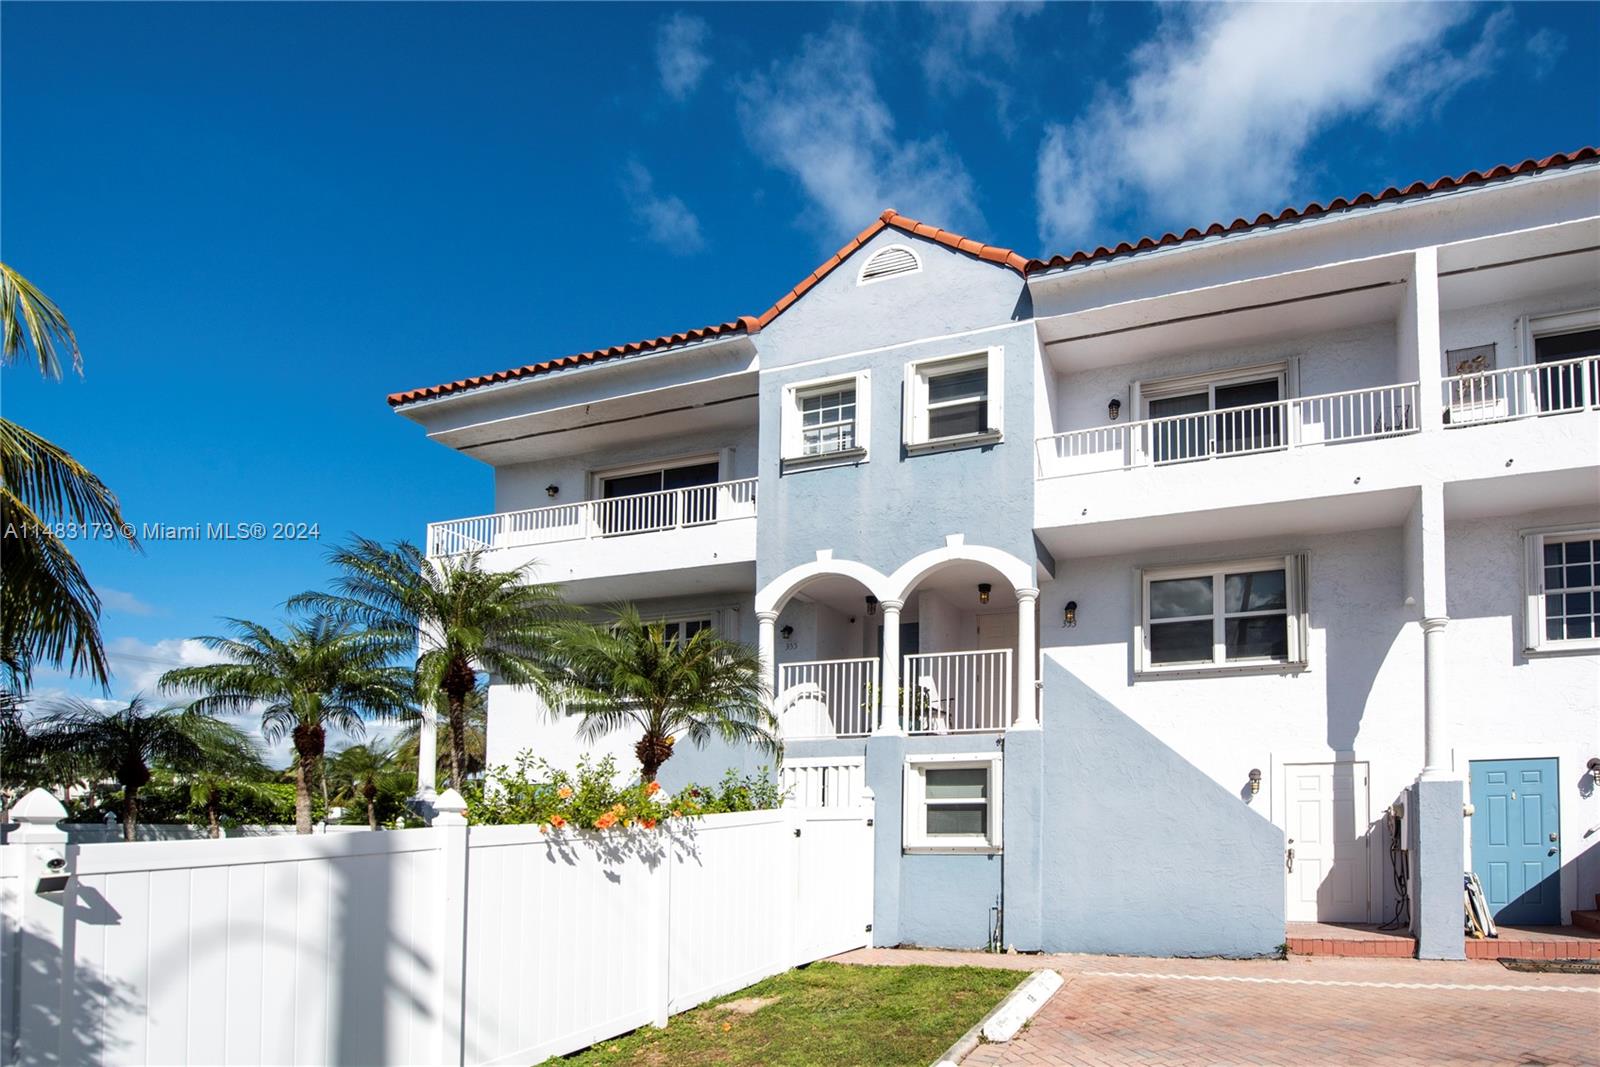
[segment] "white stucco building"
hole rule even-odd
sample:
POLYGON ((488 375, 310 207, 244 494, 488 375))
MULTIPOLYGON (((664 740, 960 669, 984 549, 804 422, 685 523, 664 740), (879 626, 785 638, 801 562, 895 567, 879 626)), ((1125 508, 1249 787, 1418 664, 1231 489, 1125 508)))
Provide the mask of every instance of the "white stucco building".
MULTIPOLYGON (((1461 956, 1461 872, 1475 872, 1507 925, 1566 924, 1600 887, 1600 266, 1600 158, 1585 151, 1040 261, 886 212, 762 315, 389 397, 435 439, 495 468, 494 512, 430 525, 430 554, 483 548, 492 567, 528 566, 594 608, 626 597, 687 633, 703 625, 759 646, 771 665, 791 780, 813 800, 864 780, 879 803, 875 941, 1179 954, 1272 952, 1289 921, 1410 924, 1423 956, 1461 956)), ((522 748, 566 764, 580 751, 571 728, 526 693, 491 687, 489 761, 507 763, 522 748)), ((662 771, 669 785, 760 762, 751 752, 684 749, 662 771)))

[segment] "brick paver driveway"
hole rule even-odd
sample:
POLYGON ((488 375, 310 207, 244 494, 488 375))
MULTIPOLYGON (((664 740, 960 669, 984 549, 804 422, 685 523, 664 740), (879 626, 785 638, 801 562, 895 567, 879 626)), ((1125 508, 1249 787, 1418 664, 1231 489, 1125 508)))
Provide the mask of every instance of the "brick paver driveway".
POLYGON ((1077 956, 987 957, 980 954, 865 949, 840 958, 842 963, 970 963, 1059 970, 1067 982, 1019 1037, 1006 1044, 981 1046, 963 1061, 969 1065, 1261 1064, 1268 1065, 1600 1064, 1600 975, 1512 973, 1496 963, 1296 957, 1286 961, 1167 960, 1077 956))

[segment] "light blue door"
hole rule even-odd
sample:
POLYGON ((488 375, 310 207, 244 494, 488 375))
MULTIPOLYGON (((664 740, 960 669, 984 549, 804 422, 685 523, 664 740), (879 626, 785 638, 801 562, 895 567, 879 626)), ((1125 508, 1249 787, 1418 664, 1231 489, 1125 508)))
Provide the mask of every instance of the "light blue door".
POLYGON ((1510 925, 1556 925, 1560 923, 1559 872, 1560 860, 1557 761, 1553 759, 1475 761, 1471 763, 1471 799, 1475 809, 1471 822, 1473 869, 1481 882, 1493 917, 1499 923, 1510 925))

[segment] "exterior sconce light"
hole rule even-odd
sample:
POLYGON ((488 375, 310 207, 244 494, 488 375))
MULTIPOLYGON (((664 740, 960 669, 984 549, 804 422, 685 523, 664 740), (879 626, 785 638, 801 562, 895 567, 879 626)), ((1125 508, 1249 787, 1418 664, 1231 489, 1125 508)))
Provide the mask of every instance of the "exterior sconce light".
POLYGON ((1122 404, 1121 400, 1117 398, 1112 398, 1108 404, 1108 414, 1111 421, 1116 421, 1119 417, 1122 404))
POLYGON ((980 604, 988 604, 990 601, 992 587, 990 583, 980 583, 977 588, 978 590, 978 597, 980 604))
POLYGON ((1600 757, 1594 757, 1587 761, 1586 767, 1591 777, 1595 782, 1600 783, 1600 757))
POLYGON ((876 615, 879 602, 877 597, 869 594, 865 598, 866 610, 867 616, 872 616, 876 615))
POLYGON ((1250 793, 1253 795, 1260 793, 1262 773, 1258 767, 1250 770, 1248 776, 1250 793))
POLYGON ((791 625, 785 625, 779 631, 782 637, 786 640, 790 639, 793 635, 794 631, 794 627, 791 625))
POLYGON ((545 491, 548 498, 555 498, 559 492, 559 486, 553 483, 546 486, 545 491))
POLYGON ((1075 627, 1077 623, 1077 603, 1074 599, 1067 602, 1064 608, 1063 626, 1068 628, 1075 627))

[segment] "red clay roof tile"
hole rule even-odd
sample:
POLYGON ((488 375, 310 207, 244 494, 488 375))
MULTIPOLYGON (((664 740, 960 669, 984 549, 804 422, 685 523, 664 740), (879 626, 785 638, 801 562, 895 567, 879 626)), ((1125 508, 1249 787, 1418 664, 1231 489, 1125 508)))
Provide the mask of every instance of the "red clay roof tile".
POLYGON ((1571 153, 1558 153, 1540 160, 1528 159, 1516 165, 1500 164, 1485 172, 1474 170, 1457 177, 1443 176, 1432 182, 1416 181, 1401 189, 1392 186, 1377 194, 1364 192, 1352 199, 1339 197, 1324 205, 1313 202, 1301 208, 1285 208, 1277 214, 1262 213, 1252 222, 1239 217, 1230 223, 1214 222, 1201 233, 1192 227, 1180 235, 1169 232, 1158 238, 1144 237, 1135 242, 1121 242, 1112 249, 1102 246, 1090 251, 1078 251, 1068 255, 1055 255, 1046 260, 1031 260, 1025 265, 1028 273, 1073 266, 1160 247, 1167 247, 1207 237, 1243 231, 1408 197, 1440 192, 1515 176, 1534 173, 1600 158, 1600 149, 1585 147, 1571 153))

